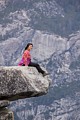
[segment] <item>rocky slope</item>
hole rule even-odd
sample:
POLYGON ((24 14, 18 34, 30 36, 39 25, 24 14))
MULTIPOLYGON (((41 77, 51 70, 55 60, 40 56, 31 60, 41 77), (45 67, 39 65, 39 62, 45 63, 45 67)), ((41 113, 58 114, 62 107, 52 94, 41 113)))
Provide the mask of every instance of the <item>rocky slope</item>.
POLYGON ((15 116, 15 120, 55 120, 79 120, 80 118, 80 98, 79 100, 80 94, 80 40, 80 1, 70 0, 65 1, 63 0, 39 0, 41 1, 33 0, 6 0, 6 4, 1 3, 1 4, 5 5, 1 7, 0 12, 1 19, 0 20, 0 61, 0 65, 17 65, 22 55, 25 46, 28 42, 32 42, 34 46, 32 51, 31 53, 32 57, 32 61, 38 62, 43 66, 51 73, 50 76, 53 81, 49 92, 48 95, 39 98, 35 98, 23 100, 19 100, 14 102, 12 102, 10 109, 14 110, 15 116))

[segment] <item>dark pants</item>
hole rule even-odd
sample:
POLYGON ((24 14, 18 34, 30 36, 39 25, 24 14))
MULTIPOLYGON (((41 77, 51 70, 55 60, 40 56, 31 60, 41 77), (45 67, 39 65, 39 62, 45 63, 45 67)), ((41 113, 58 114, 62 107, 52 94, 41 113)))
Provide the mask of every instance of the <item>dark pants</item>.
POLYGON ((37 71, 43 74, 44 72, 41 68, 39 64, 32 62, 30 62, 28 66, 35 67, 37 68, 35 69, 39 70, 37 71))

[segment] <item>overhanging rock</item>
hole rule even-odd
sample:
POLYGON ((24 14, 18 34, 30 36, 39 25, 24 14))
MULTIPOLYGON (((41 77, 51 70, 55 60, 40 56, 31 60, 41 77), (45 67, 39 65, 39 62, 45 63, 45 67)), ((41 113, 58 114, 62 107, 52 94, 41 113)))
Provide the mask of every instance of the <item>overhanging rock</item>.
POLYGON ((7 67, 1 66, 0 69, 0 100, 4 100, 6 99, 11 101, 23 98, 27 98, 32 97, 43 95, 47 93, 49 88, 50 82, 50 80, 48 76, 44 77, 39 73, 38 72, 36 69, 37 68, 32 67, 22 66, 15 66, 7 67))

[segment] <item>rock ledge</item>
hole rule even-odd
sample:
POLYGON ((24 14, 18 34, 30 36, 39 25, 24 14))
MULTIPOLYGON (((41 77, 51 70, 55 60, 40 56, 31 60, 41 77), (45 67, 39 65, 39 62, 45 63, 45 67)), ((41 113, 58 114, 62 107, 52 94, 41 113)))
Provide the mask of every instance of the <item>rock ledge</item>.
POLYGON ((21 98, 25 98, 38 96, 46 94, 48 91, 50 83, 49 77, 47 76, 48 77, 44 77, 39 73, 38 72, 36 69, 37 68, 31 67, 19 66, 15 66, 7 67, 1 66, 0 69, 0 100, 4 100, 6 99, 11 101, 16 100, 21 98))

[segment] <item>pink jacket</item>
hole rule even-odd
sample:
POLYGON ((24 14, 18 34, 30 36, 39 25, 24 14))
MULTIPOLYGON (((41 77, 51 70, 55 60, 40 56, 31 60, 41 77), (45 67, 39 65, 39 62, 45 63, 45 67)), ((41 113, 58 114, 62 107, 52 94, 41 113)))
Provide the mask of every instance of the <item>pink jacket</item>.
POLYGON ((29 51, 27 50, 25 50, 22 56, 22 58, 18 65, 21 66, 24 64, 26 66, 28 66, 31 61, 31 56, 29 51))

